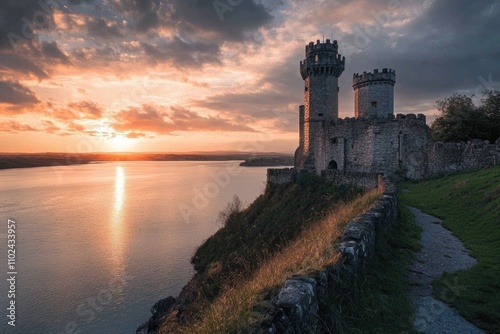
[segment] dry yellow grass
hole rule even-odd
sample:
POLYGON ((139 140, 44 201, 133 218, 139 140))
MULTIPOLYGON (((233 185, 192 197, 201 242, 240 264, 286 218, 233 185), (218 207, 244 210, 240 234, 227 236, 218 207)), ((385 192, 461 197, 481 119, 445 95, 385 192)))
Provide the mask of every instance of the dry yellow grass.
POLYGON ((235 331, 239 328, 243 328, 248 324, 259 319, 253 319, 252 308, 263 300, 263 292, 280 285, 294 274, 304 274, 321 270, 337 261, 339 254, 332 245, 344 228, 347 223, 363 212, 369 210, 381 194, 381 190, 372 190, 350 202, 337 205, 331 209, 325 217, 310 228, 302 232, 299 237, 282 251, 272 256, 260 266, 252 276, 233 287, 227 288, 204 312, 198 322, 179 328, 162 329, 161 333, 197 333, 201 334, 226 333, 235 331))

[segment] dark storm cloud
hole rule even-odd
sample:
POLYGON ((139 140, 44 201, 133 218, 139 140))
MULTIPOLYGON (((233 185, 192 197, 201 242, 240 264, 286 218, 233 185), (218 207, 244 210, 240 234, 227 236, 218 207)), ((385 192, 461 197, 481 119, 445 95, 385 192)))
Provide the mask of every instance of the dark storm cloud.
POLYGON ((35 104, 39 102, 39 101, 33 92, 28 88, 17 82, 11 81, 0 81, 0 103, 4 103, 12 105, 24 105, 35 104))
MULTIPOLYGON (((113 45, 116 53, 120 54, 125 41, 140 40, 142 47, 131 51, 139 52, 130 56, 145 54, 150 63, 171 62, 186 67, 219 62, 221 45, 228 41, 244 42, 252 38, 250 34, 271 21, 271 16, 262 5, 256 5, 252 0, 210 1, 188 0, 144 0, 140 1, 120 0, 109 1, 97 0, 52 0, 48 1, 16 0, 3 0, 0 4, 0 52, 13 50, 25 59, 10 58, 9 54, 2 55, 0 66, 9 67, 16 71, 29 73, 41 79, 46 78, 54 58, 66 63, 73 63, 70 58, 75 57, 81 60, 90 54, 92 49, 102 49, 102 45, 95 45, 102 42, 108 45, 113 45), (76 38, 88 38, 90 45, 64 53, 57 44, 39 41, 37 36, 42 32, 51 32, 56 28, 53 15, 56 11, 61 14, 60 20, 66 24, 67 30, 57 32, 72 35, 76 38)), ((120 57, 109 60, 119 61, 120 57)))
POLYGON ((26 0, 2 0, 0 7, 0 49, 12 49, 19 41, 28 41, 34 39, 36 30, 42 30, 47 29, 53 24, 52 11, 48 6, 44 10, 38 3, 38 1, 26 0))
MULTIPOLYGON (((122 0, 113 2, 114 10, 122 13, 127 23, 126 27, 131 33, 147 35, 149 40, 156 35, 153 42, 142 42, 142 51, 155 63, 163 61, 174 62, 183 66, 197 66, 201 64, 218 62, 220 55, 220 46, 227 41, 245 42, 252 38, 250 34, 271 21, 272 17, 262 5, 256 5, 252 0, 224 1, 174 0, 166 1, 154 0, 136 1, 122 0), (168 38, 156 36, 160 28, 167 31, 173 36, 168 38)), ((107 28, 111 28, 108 23, 107 28)))
POLYGON ((411 103, 432 102, 458 91, 466 91, 470 94, 486 89, 500 89, 500 68, 497 63, 500 56, 500 19, 500 5, 495 0, 473 2, 465 0, 442 0, 436 2, 426 11, 406 26, 393 28, 386 28, 379 26, 380 32, 374 36, 370 36, 361 29, 352 35, 344 36, 343 40, 354 46, 355 38, 366 43, 362 49, 351 55, 346 70, 348 76, 341 77, 341 84, 350 85, 352 72, 372 71, 374 68, 389 67, 396 69, 397 78, 396 96, 404 100, 406 105, 411 103))
POLYGON ((7 53, 0 53, 0 69, 4 71, 14 72, 17 75, 35 76, 39 79, 43 79, 48 78, 47 72, 33 61, 21 55, 5 52, 7 53))
POLYGON ((145 54, 149 57, 150 63, 155 64, 158 62, 169 62, 176 66, 185 67, 190 67, 208 63, 218 63, 219 46, 215 44, 206 42, 197 42, 189 43, 184 41, 177 37, 176 37, 171 41, 164 41, 155 45, 146 43, 142 43, 141 45, 145 54))
POLYGON ((98 18, 90 17, 85 18, 85 24, 87 31, 88 35, 92 37, 96 37, 105 39, 109 39, 118 38, 123 36, 117 23, 112 21, 107 20, 103 18, 97 17, 98 18))
POLYGON ((253 31, 270 22, 272 17, 262 5, 257 5, 253 0, 216 0, 212 1, 204 0, 171 0, 167 1, 153 0, 136 1, 120 0, 113 3, 116 9, 124 12, 134 21, 132 27, 139 31, 145 31, 162 26, 172 28, 180 27, 184 29, 190 29, 211 32, 225 40, 241 40, 244 36, 244 32, 253 31))
POLYGON ((65 5, 76 6, 87 3, 92 3, 96 1, 92 0, 42 0, 38 1, 32 0, 2 0, 0 3, 0 49, 12 49, 15 44, 21 42, 21 43, 28 42, 35 39, 38 32, 54 28, 53 14, 54 8, 63 9, 65 5))
POLYGON ((211 1, 189 0, 177 0, 173 1, 175 8, 173 19, 178 22, 183 22, 188 24, 197 29, 208 30, 216 33, 224 39, 233 40, 240 40, 244 38, 244 33, 255 30, 271 21, 272 17, 262 5, 258 5, 251 0, 243 0, 231 1, 221 0, 211 1))
POLYGON ((51 59, 57 59, 65 63, 69 62, 69 60, 67 56, 61 51, 56 41, 51 42, 47 42, 43 41, 41 44, 41 51, 44 56, 51 59))
POLYGON ((139 32, 146 32, 151 29, 158 28, 161 22, 161 18, 166 19, 170 5, 170 1, 150 0, 137 1, 122 0, 114 2, 115 9, 124 12, 132 19, 131 29, 132 28, 139 32))

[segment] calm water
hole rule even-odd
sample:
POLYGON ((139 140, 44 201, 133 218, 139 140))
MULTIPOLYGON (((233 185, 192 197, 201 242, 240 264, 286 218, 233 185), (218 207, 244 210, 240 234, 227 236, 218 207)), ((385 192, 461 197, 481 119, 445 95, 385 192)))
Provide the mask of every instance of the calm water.
POLYGON ((196 248, 219 228, 218 214, 236 193, 245 204, 253 201, 264 189, 266 168, 252 168, 238 167, 238 162, 118 162, 77 166, 0 170, 0 234, 1 250, 0 269, 4 278, 7 271, 7 219, 15 219, 17 226, 17 289, 16 298, 17 312, 15 329, 7 325, 6 310, 8 306, 6 278, 0 280, 1 323, 0 333, 83 333, 134 333, 136 327, 150 316, 149 310, 156 300, 171 295, 177 295, 193 273, 189 260, 196 248))

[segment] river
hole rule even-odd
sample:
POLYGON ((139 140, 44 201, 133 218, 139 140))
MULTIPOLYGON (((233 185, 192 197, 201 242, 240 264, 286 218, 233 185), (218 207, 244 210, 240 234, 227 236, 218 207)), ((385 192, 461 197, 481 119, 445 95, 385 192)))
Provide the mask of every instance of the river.
POLYGON ((15 222, 16 247, 15 270, 15 298, 8 298, 9 285, 6 279, 0 280, 0 305, 1 313, 0 332, 29 334, 92 333, 114 334, 133 333, 138 325, 150 317, 149 311, 154 302, 170 295, 176 296, 194 273, 189 261, 197 247, 222 225, 217 216, 236 193, 243 203, 250 204, 265 188, 266 167, 239 167, 239 161, 226 162, 115 162, 57 167, 14 169, 0 171, 0 239, 2 255, 0 267, 3 276, 7 276, 7 223, 9 219, 15 222), (11 300, 15 301, 15 329, 8 325, 7 308, 11 300))

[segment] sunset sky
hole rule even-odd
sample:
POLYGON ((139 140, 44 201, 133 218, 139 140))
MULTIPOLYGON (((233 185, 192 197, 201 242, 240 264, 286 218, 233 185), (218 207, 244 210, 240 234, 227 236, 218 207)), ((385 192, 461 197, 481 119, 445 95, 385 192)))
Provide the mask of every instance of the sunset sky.
POLYGON ((340 53, 346 57, 346 68, 340 79, 340 117, 353 117, 352 73, 386 67, 396 69, 395 113, 425 113, 432 122, 435 102, 455 92, 478 95, 485 89, 500 89, 500 2, 493 0, 352 0, 39 0, 0 0, 0 152, 42 152, 137 151, 164 152, 228 150, 293 152, 298 145, 298 107, 303 101, 303 82, 299 73, 299 61, 303 59, 305 45, 322 37, 338 40, 340 53))

